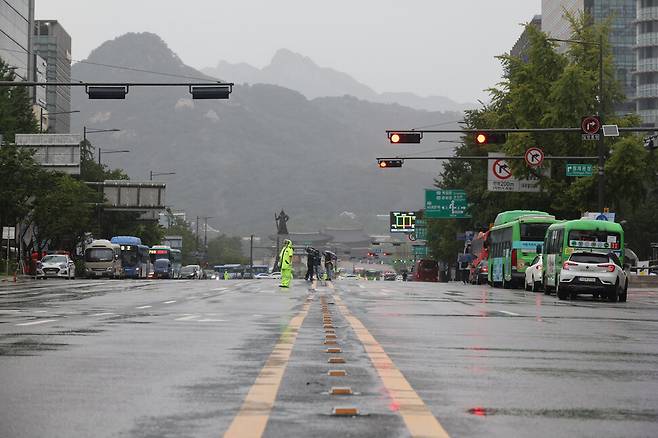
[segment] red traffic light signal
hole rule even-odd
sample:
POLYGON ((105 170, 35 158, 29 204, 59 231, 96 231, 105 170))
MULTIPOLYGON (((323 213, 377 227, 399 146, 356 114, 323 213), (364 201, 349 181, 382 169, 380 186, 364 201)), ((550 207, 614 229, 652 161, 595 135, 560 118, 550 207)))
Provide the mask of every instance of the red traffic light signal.
POLYGON ((474 140, 477 145, 492 144, 501 144, 506 142, 507 138, 506 133, 497 133, 499 132, 494 133, 482 131, 475 134, 474 140))
POLYGON ((401 167, 402 167, 403 161, 404 160, 398 159, 381 159, 377 161, 380 168, 401 167))
POLYGON ((390 132, 389 135, 389 140, 392 144, 413 143, 420 143, 422 138, 422 133, 418 132, 390 132))

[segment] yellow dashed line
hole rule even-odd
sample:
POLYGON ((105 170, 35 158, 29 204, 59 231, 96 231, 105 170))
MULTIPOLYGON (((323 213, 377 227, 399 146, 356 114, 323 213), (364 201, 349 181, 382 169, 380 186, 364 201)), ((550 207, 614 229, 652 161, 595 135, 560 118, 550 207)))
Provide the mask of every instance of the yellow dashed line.
POLYGON ((266 427, 272 409, 299 330, 308 312, 310 303, 306 302, 299 314, 293 317, 277 343, 255 382, 250 389, 240 410, 223 436, 227 438, 238 437, 242 438, 261 437, 266 427))
MULTIPOLYGON (((447 438, 449 435, 412 387, 381 346, 360 321, 353 315, 339 297, 334 297, 340 311, 350 324, 366 351, 390 395, 394 404, 399 407, 399 411, 411 436, 416 437, 428 437, 447 438)), ((333 285, 329 287, 333 289, 333 285)))

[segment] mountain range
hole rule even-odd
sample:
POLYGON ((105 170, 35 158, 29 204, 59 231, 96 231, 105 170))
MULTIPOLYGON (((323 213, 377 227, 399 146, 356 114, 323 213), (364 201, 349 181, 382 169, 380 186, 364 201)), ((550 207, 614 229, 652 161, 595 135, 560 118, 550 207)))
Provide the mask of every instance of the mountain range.
MULTIPOLYGON (((388 143, 384 130, 394 127, 406 128, 441 123, 447 128, 456 128, 462 114, 458 112, 429 112, 393 104, 375 103, 349 96, 308 98, 296 91, 275 84, 235 85, 229 100, 192 100, 187 87, 131 87, 125 100, 89 100, 81 87, 72 87, 72 107, 80 110, 82 117, 73 119, 73 129, 81 132, 83 127, 102 129, 117 128, 122 131, 89 135, 90 142, 105 149, 130 149, 130 154, 102 155, 105 164, 126 169, 132 180, 147 181, 150 172, 176 172, 162 178, 167 184, 167 205, 187 211, 188 217, 211 216, 208 224, 226 234, 271 234, 274 229, 274 213, 284 209, 291 219, 288 225, 291 231, 316 231, 323 227, 362 224, 372 232, 381 232, 387 224, 376 216, 394 210, 410 210, 422 207, 425 187, 431 187, 439 169, 435 161, 405 163, 402 169, 378 169, 375 157, 400 155, 414 149, 388 143), (349 212, 350 223, 345 223, 345 212, 349 212)), ((120 82, 186 82, 210 78, 182 62, 158 35, 148 33, 130 33, 104 43, 93 51, 88 59, 71 67, 74 80, 120 82), (108 65, 130 67, 113 68, 108 65)))
POLYGON ((299 92, 309 99, 321 97, 349 95, 364 100, 381 103, 395 103, 417 109, 432 111, 462 111, 478 106, 472 103, 458 103, 449 98, 441 96, 432 96, 424 97, 408 92, 393 92, 377 93, 371 88, 359 82, 347 74, 330 68, 318 66, 311 58, 298 54, 286 49, 280 49, 275 54, 269 64, 261 69, 245 63, 232 64, 221 60, 216 67, 208 67, 201 69, 205 74, 217 78, 229 78, 233 81, 239 83, 255 84, 259 83, 279 85, 299 92))

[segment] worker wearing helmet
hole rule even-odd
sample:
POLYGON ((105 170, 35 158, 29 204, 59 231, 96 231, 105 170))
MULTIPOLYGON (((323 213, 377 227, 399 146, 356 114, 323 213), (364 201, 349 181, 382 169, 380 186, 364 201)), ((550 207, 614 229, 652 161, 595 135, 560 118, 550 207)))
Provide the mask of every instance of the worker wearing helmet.
POLYGON ((279 258, 281 266, 281 282, 280 287, 285 288, 289 288, 292 277, 292 266, 293 248, 292 243, 289 239, 285 239, 284 243, 279 255, 279 258))

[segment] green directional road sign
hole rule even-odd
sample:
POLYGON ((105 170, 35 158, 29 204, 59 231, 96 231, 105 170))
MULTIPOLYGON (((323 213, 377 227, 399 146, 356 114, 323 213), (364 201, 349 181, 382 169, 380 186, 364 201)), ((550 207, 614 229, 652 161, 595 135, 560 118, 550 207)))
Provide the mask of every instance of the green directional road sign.
POLYGON ((592 176, 593 172, 593 164, 566 164, 566 176, 570 176, 574 177, 579 176, 592 176))
POLYGON ((441 219, 450 218, 469 218, 472 216, 466 212, 468 204, 466 194, 464 190, 437 190, 425 189, 425 207, 424 218, 437 218, 441 219))
POLYGON ((421 219, 416 219, 415 231, 416 237, 419 240, 426 240, 427 236, 427 225, 425 220, 421 219))
POLYGON ((412 248, 412 252, 414 256, 427 256, 428 252, 428 250, 427 246, 422 245, 414 245, 412 248))

